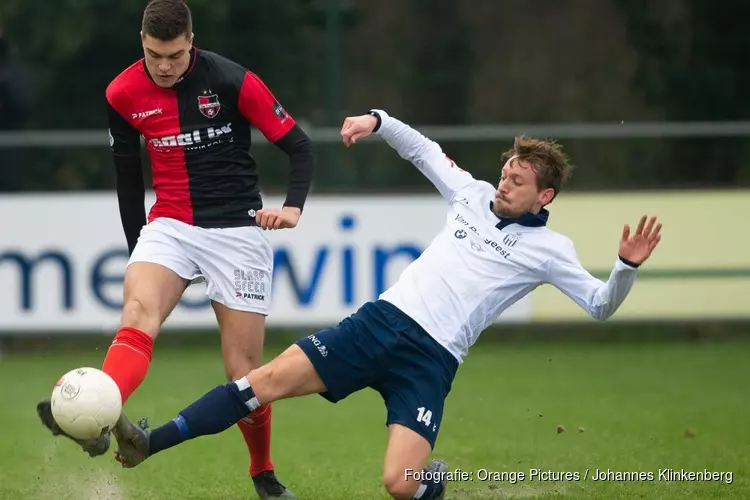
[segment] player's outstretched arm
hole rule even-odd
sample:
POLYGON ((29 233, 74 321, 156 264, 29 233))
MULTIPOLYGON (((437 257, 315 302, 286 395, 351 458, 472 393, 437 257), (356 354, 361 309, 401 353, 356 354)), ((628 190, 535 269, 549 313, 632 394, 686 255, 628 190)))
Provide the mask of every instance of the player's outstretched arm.
POLYGON ((142 171, 142 163, 140 153, 140 133, 108 102, 108 120, 111 152, 116 171, 117 191, 119 210, 121 220, 127 243, 129 255, 133 252, 141 230, 146 223, 145 196, 145 188, 142 171))
POLYGON ((606 282, 597 279, 582 267, 571 244, 563 250, 561 257, 552 259, 548 262, 547 273, 547 281, 556 287, 573 300, 593 318, 599 320, 606 320, 614 314, 624 301, 631 290, 637 275, 637 270, 649 257, 661 240, 661 223, 657 223, 656 217, 647 218, 644 214, 632 236, 630 227, 625 224, 620 242, 618 258, 606 282))
POLYGON ((343 142, 347 147, 356 144, 357 140, 367 137, 374 133, 381 136, 402 158, 411 162, 433 183, 444 198, 451 202, 458 191, 476 181, 469 173, 457 167, 455 163, 445 155, 439 145, 416 130, 397 119, 388 115, 385 111, 374 109, 369 114, 356 117, 349 117, 344 120, 341 132, 343 142))

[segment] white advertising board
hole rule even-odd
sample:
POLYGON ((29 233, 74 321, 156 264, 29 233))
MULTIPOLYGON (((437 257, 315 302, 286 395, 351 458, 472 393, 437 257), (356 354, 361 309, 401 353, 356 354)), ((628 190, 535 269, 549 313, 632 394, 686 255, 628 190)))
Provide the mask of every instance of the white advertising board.
MULTIPOLYGON (((750 292, 750 233, 737 229, 734 217, 715 217, 717 205, 726 213, 741 214, 750 209, 750 191, 690 191, 676 192, 566 194, 553 203, 549 227, 571 238, 584 267, 605 280, 615 260, 623 223, 635 224, 642 213, 656 214, 664 224, 662 243, 642 269, 632 293, 611 320, 750 319, 746 298, 750 292)), ((122 296, 122 281, 127 255, 115 193, 3 195, 0 205, 0 333, 101 331, 110 334, 119 325, 122 296)), ((448 206, 436 195, 310 197, 298 228, 266 233, 274 249, 275 264, 269 327, 323 327, 333 325, 392 284, 404 268, 427 247, 444 222, 448 206)), ((585 312, 553 286, 543 286, 510 308, 498 322, 539 322, 591 321, 585 312)), ((164 328, 203 329, 215 327, 215 320, 205 294, 205 284, 191 285, 164 328)), ((265 206, 280 207, 281 197, 265 197, 265 206)))

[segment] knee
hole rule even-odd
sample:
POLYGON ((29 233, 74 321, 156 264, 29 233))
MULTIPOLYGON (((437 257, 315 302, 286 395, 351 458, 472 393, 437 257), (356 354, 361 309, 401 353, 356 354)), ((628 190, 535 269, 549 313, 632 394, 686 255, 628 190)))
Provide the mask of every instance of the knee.
POLYGON ((248 374, 252 370, 256 368, 256 366, 252 358, 240 354, 228 357, 224 361, 224 370, 227 381, 232 382, 248 374))
POLYGON ((275 368, 275 363, 271 362, 249 372, 246 376, 258 400, 264 403, 271 403, 286 396, 288 391, 275 368))
POLYGON ((395 471, 385 471, 383 478, 383 485, 387 492, 393 499, 400 500, 411 500, 415 494, 419 486, 419 484, 413 481, 411 482, 407 481, 403 471, 393 470, 395 471))
POLYGON ((260 367, 262 363, 262 344, 257 347, 251 344, 242 346, 237 343, 232 343, 232 347, 224 346, 223 351, 223 358, 225 375, 228 381, 233 381, 245 375, 252 370, 260 367))
POLYGON ((160 319, 155 311, 147 306, 144 302, 137 298, 127 298, 123 306, 122 319, 122 326, 127 327, 136 328, 153 337, 157 336, 160 326, 160 319))
POLYGON ((255 384, 258 384, 269 390, 270 392, 274 392, 274 386, 276 385, 277 379, 273 363, 269 363, 249 372, 248 377, 252 377, 255 384))

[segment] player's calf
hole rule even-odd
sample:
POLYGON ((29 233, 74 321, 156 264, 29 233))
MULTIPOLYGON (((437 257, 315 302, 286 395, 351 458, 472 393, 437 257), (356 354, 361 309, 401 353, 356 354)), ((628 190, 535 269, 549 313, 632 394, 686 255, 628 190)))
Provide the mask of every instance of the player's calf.
POLYGON ((447 485, 447 478, 448 466, 445 462, 438 460, 433 460, 426 468, 420 471, 412 471, 408 470, 400 471, 390 470, 383 478, 385 489, 391 497, 397 500, 411 500, 415 499, 426 500, 440 500, 444 498, 447 485))
POLYGON ((383 479, 383 485, 387 492, 393 499, 400 500, 411 500, 415 495, 417 486, 408 481, 403 472, 395 471, 394 472, 384 476, 383 479))
POLYGON ((396 500, 411 500, 415 499, 426 500, 443 500, 447 485, 447 476, 448 466, 444 461, 434 460, 422 471, 412 471, 408 470, 400 471, 392 471, 386 474, 383 479, 384 486, 389 495, 396 500), (415 477, 419 481, 414 481, 415 477))
POLYGON ((120 391, 123 405, 144 380, 148 372, 151 362, 154 343, 153 338, 146 333, 134 328, 122 327, 118 331, 102 363, 102 370, 114 380, 120 391))

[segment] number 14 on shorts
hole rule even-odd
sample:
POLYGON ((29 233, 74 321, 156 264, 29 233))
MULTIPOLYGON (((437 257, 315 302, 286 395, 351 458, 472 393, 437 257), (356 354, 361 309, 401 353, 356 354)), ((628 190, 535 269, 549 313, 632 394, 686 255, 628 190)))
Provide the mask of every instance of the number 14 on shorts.
MULTIPOLYGON (((432 414, 432 410, 426 410, 425 407, 418 407, 417 410, 417 422, 425 423, 423 424, 428 427, 431 425, 432 414)), ((433 431, 437 430, 436 429, 436 425, 433 426, 433 431)))

